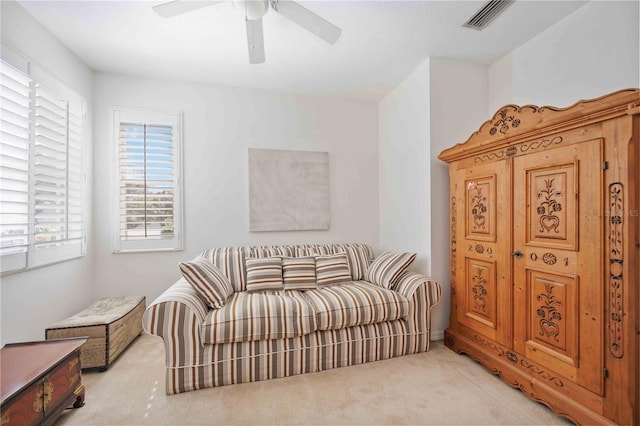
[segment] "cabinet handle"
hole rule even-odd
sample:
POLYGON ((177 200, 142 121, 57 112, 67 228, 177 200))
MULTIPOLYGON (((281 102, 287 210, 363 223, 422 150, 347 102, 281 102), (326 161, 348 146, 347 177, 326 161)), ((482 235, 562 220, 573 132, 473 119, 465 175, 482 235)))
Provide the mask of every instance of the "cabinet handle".
POLYGON ((521 259, 523 257, 523 253, 519 250, 515 250, 517 251, 510 253, 517 259, 521 259))

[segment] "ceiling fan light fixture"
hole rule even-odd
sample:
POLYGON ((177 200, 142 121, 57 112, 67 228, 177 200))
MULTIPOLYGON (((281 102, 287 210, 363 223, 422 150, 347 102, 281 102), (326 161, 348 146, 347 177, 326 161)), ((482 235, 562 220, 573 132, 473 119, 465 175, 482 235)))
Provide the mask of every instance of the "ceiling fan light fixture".
POLYGON ((269 4, 267 0, 232 0, 233 5, 236 10, 240 11, 245 19, 250 20, 256 20, 262 18, 267 12, 269 8, 269 4))
MULTIPOLYGON (((342 32, 340 28, 296 2, 292 0, 281 1, 277 0, 227 0, 233 4, 234 9, 241 14, 245 22, 249 60, 251 64, 265 63, 264 38, 262 24, 262 17, 268 12, 269 8, 326 42, 332 44, 336 43, 342 32)), ((221 3, 226 0, 174 0, 153 6, 153 10, 162 17, 170 17, 215 4, 221 3)), ((515 0, 502 0, 506 2, 515 0)))

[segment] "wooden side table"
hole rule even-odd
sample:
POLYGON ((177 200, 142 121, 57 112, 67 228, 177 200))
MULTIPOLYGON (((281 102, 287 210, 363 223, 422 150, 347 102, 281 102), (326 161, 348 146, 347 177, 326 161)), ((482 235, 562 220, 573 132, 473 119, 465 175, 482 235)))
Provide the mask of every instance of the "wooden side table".
POLYGON ((0 390, 1 398, 0 413, 1 425, 32 425, 51 424, 57 419, 64 409, 71 405, 77 408, 83 406, 85 389, 81 382, 80 355, 80 346, 88 340, 84 337, 78 338, 24 343, 6 344, 0 351, 0 390))

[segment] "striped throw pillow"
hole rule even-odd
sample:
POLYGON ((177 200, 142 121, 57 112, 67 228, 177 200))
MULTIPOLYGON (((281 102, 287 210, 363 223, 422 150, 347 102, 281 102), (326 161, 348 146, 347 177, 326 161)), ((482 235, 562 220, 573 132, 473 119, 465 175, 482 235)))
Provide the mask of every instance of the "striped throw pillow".
POLYGON ((351 281, 352 279, 346 252, 332 255, 320 256, 315 256, 316 264, 317 287, 319 287, 343 283, 351 281))
POLYGON ((397 253, 385 252, 376 258, 366 271, 365 280, 388 289, 391 289, 399 279, 403 272, 407 270, 416 257, 416 253, 397 253))
POLYGON ((230 281, 236 292, 244 291, 246 283, 245 262, 246 255, 244 247, 223 247, 219 248, 215 248, 203 251, 201 255, 217 267, 230 281))
POLYGON ((268 257, 270 258, 246 259, 247 283, 247 291, 279 290, 283 289, 282 260, 280 257, 268 257))
POLYGON ((282 266, 284 286, 284 290, 307 290, 316 288, 316 267, 315 258, 311 256, 307 257, 291 258, 286 257, 282 259, 282 266))
POLYGON ((198 257, 188 262, 181 262, 179 266, 183 276, 205 300, 209 307, 216 309, 222 308, 230 295, 234 294, 234 290, 229 280, 219 269, 206 259, 202 257, 198 257))
POLYGON ((363 280, 366 272, 372 260, 368 248, 364 246, 354 244, 346 246, 345 248, 348 258, 353 281, 363 280))

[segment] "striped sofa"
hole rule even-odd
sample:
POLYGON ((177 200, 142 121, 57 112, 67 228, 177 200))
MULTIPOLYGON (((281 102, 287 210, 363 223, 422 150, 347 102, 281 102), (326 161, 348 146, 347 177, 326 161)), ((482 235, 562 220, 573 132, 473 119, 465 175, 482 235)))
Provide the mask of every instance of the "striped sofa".
POLYGON ((227 276, 235 291, 221 309, 210 309, 193 287, 182 277, 147 307, 143 317, 144 331, 163 338, 166 352, 166 393, 173 394, 209 387, 285 377, 385 359, 429 350, 431 308, 441 299, 440 285, 425 276, 407 271, 397 279, 390 290, 362 280, 373 257, 373 249, 363 244, 312 245, 256 247, 224 247, 204 251, 202 255, 227 276), (280 256, 300 257, 313 255, 344 253, 351 253, 349 260, 353 281, 306 291, 291 290, 252 292, 246 291, 247 280, 246 259, 280 256))

